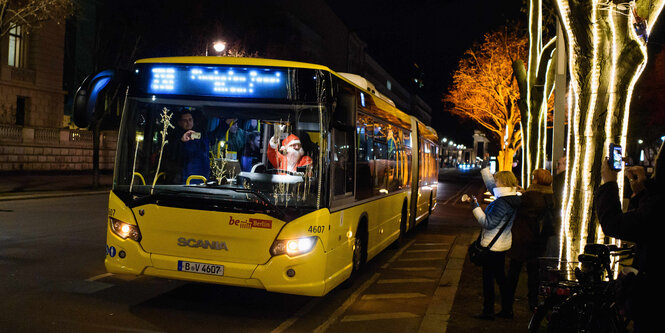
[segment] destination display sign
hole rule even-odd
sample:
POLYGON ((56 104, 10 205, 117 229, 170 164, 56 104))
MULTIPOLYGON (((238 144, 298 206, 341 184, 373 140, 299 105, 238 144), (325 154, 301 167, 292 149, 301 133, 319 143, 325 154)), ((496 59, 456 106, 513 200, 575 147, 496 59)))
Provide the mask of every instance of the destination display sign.
POLYGON ((151 94, 188 95, 248 98, 285 99, 288 95, 287 69, 253 67, 218 66, 200 65, 155 65, 147 68, 148 73, 140 73, 148 76, 146 91, 151 94))

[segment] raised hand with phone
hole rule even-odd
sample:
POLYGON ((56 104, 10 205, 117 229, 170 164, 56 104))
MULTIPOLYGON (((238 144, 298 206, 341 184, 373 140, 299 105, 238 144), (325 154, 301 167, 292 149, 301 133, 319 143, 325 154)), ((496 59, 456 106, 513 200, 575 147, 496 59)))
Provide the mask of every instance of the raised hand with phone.
POLYGON ((472 209, 473 209, 480 206, 477 200, 476 196, 473 195, 463 194, 461 198, 462 203, 463 202, 470 203, 472 209))

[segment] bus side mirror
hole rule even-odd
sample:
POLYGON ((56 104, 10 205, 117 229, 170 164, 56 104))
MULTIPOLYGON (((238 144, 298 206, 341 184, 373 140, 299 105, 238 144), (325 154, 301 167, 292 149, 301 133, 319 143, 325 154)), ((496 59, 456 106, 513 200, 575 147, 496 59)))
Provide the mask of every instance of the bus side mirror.
POLYGON ((75 125, 82 128, 86 128, 95 120, 100 118, 104 112, 103 107, 97 108, 97 102, 102 94, 106 93, 112 89, 122 85, 127 86, 129 75, 129 71, 106 70, 89 76, 84 80, 74 96, 72 115, 75 125))

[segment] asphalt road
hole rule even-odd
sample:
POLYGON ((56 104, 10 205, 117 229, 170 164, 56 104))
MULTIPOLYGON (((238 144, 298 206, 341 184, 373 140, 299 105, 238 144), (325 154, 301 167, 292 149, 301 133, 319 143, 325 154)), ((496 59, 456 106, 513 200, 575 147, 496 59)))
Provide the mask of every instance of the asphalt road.
POLYGON ((481 193, 481 183, 476 172, 449 171, 440 174, 438 205, 428 224, 410 233, 402 247, 385 251, 371 261, 364 273, 350 289, 337 288, 324 297, 315 298, 271 293, 259 290, 187 282, 147 277, 109 275, 104 268, 107 195, 98 195, 9 201, 0 203, 0 331, 155 332, 187 331, 194 332, 418 332, 448 260, 452 246, 463 236, 476 230, 465 206, 458 203, 462 193, 481 193))

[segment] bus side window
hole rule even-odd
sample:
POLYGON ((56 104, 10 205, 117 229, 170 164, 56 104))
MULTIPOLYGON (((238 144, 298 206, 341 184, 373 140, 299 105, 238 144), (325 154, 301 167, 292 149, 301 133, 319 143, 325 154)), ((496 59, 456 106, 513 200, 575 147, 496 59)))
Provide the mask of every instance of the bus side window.
POLYGON ((403 142, 404 152, 404 158, 402 163, 405 164, 404 168, 402 169, 403 173, 403 186, 411 186, 411 170, 412 156, 411 139, 411 135, 410 131, 404 130, 403 132, 404 144, 403 142))
POLYGON ((354 189, 355 142, 354 144, 355 130, 355 92, 353 88, 340 84, 337 99, 337 104, 333 113, 333 127, 332 131, 333 139, 333 153, 331 166, 333 174, 333 196, 348 196, 353 195, 354 189))
POLYGON ((357 135, 358 153, 356 159, 356 198, 360 200, 368 198, 372 196, 372 178, 374 167, 373 155, 372 151, 373 147, 373 122, 372 118, 364 114, 358 113, 356 126, 357 135))
POLYGON ((374 195, 378 195, 388 190, 390 169, 388 158, 388 153, 387 134, 388 128, 387 124, 375 118, 374 129, 374 141, 373 150, 374 156, 373 191, 374 195))

